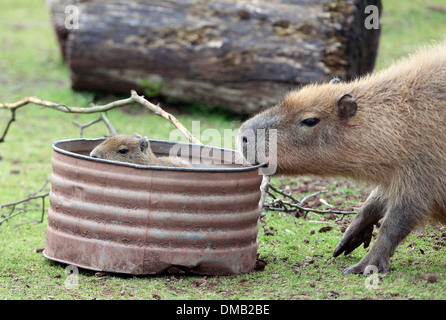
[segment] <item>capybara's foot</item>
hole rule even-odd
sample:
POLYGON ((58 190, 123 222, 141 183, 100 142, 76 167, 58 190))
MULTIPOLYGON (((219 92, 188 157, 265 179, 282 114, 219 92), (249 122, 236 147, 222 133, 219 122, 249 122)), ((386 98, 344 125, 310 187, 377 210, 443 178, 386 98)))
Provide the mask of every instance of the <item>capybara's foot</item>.
POLYGON ((344 256, 348 254, 358 247, 364 242, 364 248, 367 248, 369 245, 371 240, 373 229, 373 223, 366 223, 361 219, 355 219, 348 228, 343 236, 340 241, 334 252, 333 256, 336 257, 344 252, 344 256))
POLYGON ((381 273, 389 273, 389 259, 383 258, 385 257, 369 258, 367 254, 360 262, 354 265, 347 268, 343 270, 343 275, 350 274, 369 274, 378 272, 381 273))

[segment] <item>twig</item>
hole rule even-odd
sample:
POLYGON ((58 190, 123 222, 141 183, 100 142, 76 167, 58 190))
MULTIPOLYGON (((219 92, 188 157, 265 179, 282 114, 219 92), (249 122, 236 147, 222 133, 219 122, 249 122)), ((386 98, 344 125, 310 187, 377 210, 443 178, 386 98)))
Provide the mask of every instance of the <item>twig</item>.
POLYGON ((104 122, 108 129, 111 136, 117 135, 118 134, 116 130, 114 128, 110 121, 105 115, 105 113, 101 112, 100 115, 101 118, 103 122, 104 122))
POLYGON ((303 205, 310 199, 322 193, 326 193, 328 191, 319 191, 317 192, 316 192, 305 197, 301 200, 300 199, 300 204, 303 205))
POLYGON ((16 206, 16 205, 24 203, 29 201, 32 200, 40 198, 43 196, 46 196, 50 193, 48 192, 40 195, 30 196, 24 199, 10 203, 2 205, 0 205, 0 209, 12 206, 16 206))
POLYGON ((79 135, 81 139, 83 136, 83 130, 88 127, 102 120, 103 119, 99 118, 82 125, 77 122, 73 120, 72 122, 79 128, 79 135))
POLYGON ((294 196, 289 193, 287 193, 280 189, 272 185, 271 184, 271 189, 280 194, 290 199, 294 202, 296 203, 300 203, 300 201, 294 197, 294 196))
POLYGON ((43 221, 45 210, 45 199, 49 194, 49 192, 47 192, 40 194, 50 182, 50 178, 49 177, 45 179, 45 180, 41 187, 37 190, 29 195, 27 198, 17 201, 2 205, 0 205, 0 213, 3 208, 11 207, 11 211, 9 213, 5 218, 0 221, 0 226, 3 222, 7 221, 13 217, 17 215, 26 211, 26 207, 18 212, 14 213, 15 210, 17 205, 30 202, 32 200, 38 199, 41 198, 42 200, 42 213, 41 217, 40 222, 44 222, 43 221))
POLYGON ((47 186, 50 181, 50 179, 51 178, 47 177, 42 185, 38 190, 33 193, 30 194, 30 196, 34 196, 39 193, 43 191, 43 189, 47 186))
MULTIPOLYGON (((4 131, 0 140, 0 143, 3 142, 12 122, 15 121, 15 111, 20 108, 30 103, 57 110, 65 113, 88 114, 108 111, 120 107, 131 104, 135 102, 147 108, 156 114, 168 120, 186 136, 190 142, 197 144, 202 144, 199 140, 192 135, 174 116, 162 109, 159 105, 155 105, 148 101, 143 96, 139 96, 134 90, 131 90, 131 97, 126 99, 119 100, 106 104, 102 106, 94 105, 90 107, 81 108, 77 107, 72 107, 47 101, 33 97, 28 97, 14 103, 0 103, 0 109, 7 109, 11 111, 12 115, 4 131)), ((109 124, 111 123, 104 120, 104 122, 109 124)))
POLYGON ((345 215, 354 214, 358 213, 354 211, 348 211, 329 209, 320 209, 305 207, 304 205, 309 199, 327 191, 319 191, 309 195, 300 200, 295 197, 289 193, 287 193, 273 185, 270 184, 270 189, 286 198, 290 199, 290 202, 279 198, 274 194, 270 191, 268 191, 268 195, 273 198, 271 201, 264 203, 263 208, 265 210, 275 211, 290 212, 298 210, 305 212, 304 218, 308 212, 323 214, 338 214, 342 215, 342 219, 345 215))
POLYGON ((65 105, 43 100, 35 97, 27 97, 15 103, 0 103, 0 109, 16 110, 30 103, 38 105, 60 111, 66 113, 73 113, 88 114, 100 112, 104 112, 110 110, 130 104, 134 102, 133 98, 129 98, 115 101, 102 106, 95 105, 91 107, 84 108, 76 107, 69 107, 65 105))
POLYGON ((187 139, 193 143, 202 145, 201 141, 196 138, 171 114, 163 110, 159 105, 155 105, 146 100, 143 96, 139 96, 133 89, 131 92, 131 99, 136 102, 146 107, 152 111, 156 114, 168 120, 178 129, 185 135, 187 139))
POLYGON ((7 217, 0 221, 0 225, 4 223, 2 222, 4 222, 24 212, 25 212, 24 208, 23 210, 21 210, 13 214, 8 215, 7 217))
POLYGON ((10 203, 4 205, 0 205, 0 211, 4 208, 8 207, 12 207, 12 209, 9 214, 9 215, 4 218, 4 219, 0 221, 0 225, 4 222, 8 220, 17 215, 26 211, 25 209, 19 211, 13 214, 17 205, 24 203, 26 203, 32 200, 41 198, 42 200, 42 212, 41 221, 39 222, 43 222, 43 219, 45 211, 45 207, 44 203, 45 199, 49 194, 49 192, 48 192, 38 195, 30 196, 24 199, 10 203))
POLYGON ((101 121, 105 124, 109 131, 109 135, 112 136, 117 135, 117 132, 114 128, 110 121, 105 115, 103 112, 101 112, 99 118, 96 119, 89 122, 85 124, 80 124, 77 122, 73 120, 72 122, 79 128, 79 135, 81 139, 83 136, 83 130, 88 127, 93 125, 101 121))
POLYGON ((11 117, 8 122, 4 131, 0 139, 0 143, 4 142, 5 138, 6 135, 9 129, 11 124, 15 121, 15 110, 17 109, 11 109, 11 117))

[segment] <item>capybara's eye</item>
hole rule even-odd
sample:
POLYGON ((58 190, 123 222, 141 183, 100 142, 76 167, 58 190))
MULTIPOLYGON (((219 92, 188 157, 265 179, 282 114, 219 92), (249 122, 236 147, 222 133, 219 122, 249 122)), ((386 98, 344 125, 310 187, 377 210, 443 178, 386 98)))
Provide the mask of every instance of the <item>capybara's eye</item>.
POLYGON ((118 151, 120 154, 124 154, 128 153, 129 150, 125 148, 121 148, 123 149, 119 149, 118 151))
POLYGON ((316 118, 309 118, 304 120, 300 123, 305 126, 312 127, 316 125, 320 122, 320 119, 316 118))

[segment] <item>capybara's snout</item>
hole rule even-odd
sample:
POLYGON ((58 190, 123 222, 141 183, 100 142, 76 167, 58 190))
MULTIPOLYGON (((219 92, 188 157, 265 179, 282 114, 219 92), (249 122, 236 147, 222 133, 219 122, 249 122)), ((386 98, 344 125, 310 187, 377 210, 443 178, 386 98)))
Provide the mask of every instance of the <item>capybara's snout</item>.
POLYGON ((240 127, 237 142, 239 152, 241 153, 248 163, 255 165, 268 163, 269 151, 274 148, 270 148, 270 141, 271 131, 274 126, 275 121, 274 117, 270 118, 262 115, 258 115, 248 120, 240 127))

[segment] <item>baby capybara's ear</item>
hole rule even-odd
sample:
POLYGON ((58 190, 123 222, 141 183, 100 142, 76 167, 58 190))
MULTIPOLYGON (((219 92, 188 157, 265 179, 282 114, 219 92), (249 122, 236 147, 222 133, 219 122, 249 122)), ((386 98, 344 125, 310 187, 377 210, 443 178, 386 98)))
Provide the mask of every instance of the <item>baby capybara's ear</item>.
POLYGON ((139 147, 141 151, 141 152, 146 153, 149 147, 149 140, 145 137, 140 137, 139 141, 138 142, 139 147))
POLYGON ((335 108, 337 108, 338 112, 339 115, 341 119, 347 120, 353 116, 354 116, 357 110, 357 104, 355 100, 351 94, 343 94, 336 100, 335 104, 335 108))

